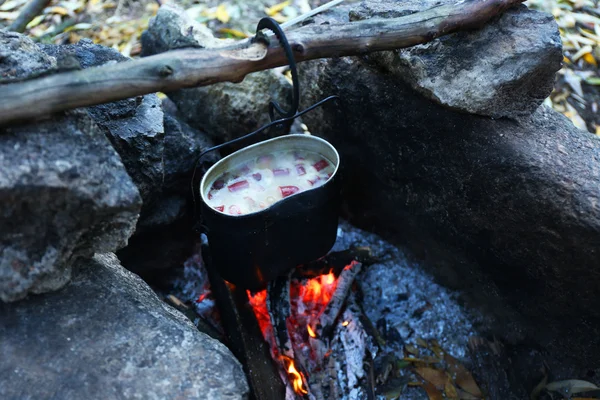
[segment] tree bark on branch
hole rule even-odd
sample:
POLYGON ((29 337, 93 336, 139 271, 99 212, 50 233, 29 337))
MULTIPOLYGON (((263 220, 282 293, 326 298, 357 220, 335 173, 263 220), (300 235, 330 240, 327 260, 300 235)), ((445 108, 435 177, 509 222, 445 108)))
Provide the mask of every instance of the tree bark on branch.
MULTIPOLYGON (((268 46, 261 42, 252 43, 249 39, 228 47, 205 49, 186 49, 172 51, 136 60, 71 72, 66 72, 16 83, 0 84, 0 125, 42 116, 55 112, 109 102, 159 91, 168 92, 183 88, 203 86, 225 81, 240 82, 247 74, 288 64, 285 55, 275 39, 268 46)), ((387 19, 373 19, 342 24, 308 25, 285 33, 298 62, 322 58, 357 55, 378 51, 404 48, 431 41, 438 37, 459 31, 478 28, 508 8, 524 0, 467 0, 455 4, 441 6, 399 18, 387 19)))

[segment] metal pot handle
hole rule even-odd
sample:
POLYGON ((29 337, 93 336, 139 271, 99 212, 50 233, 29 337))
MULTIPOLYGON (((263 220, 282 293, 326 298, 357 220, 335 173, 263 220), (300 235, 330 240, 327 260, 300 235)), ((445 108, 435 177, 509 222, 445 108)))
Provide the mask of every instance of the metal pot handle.
POLYGON ((307 113, 329 101, 340 98, 335 95, 330 96, 314 104, 302 111, 298 111, 300 96, 299 82, 295 59, 292 51, 284 32, 276 21, 268 16, 259 21, 257 28, 257 34, 251 41, 262 41, 269 45, 270 43, 269 38, 260 31, 264 28, 273 31, 285 52, 289 65, 292 77, 292 95, 293 93, 292 107, 289 111, 285 111, 277 102, 271 100, 269 104, 269 114, 271 122, 263 126, 252 132, 240 137, 202 151, 197 158, 195 165, 197 166, 201 158, 208 153, 239 142, 245 140, 274 126, 279 125, 289 124, 298 117, 307 113), (275 110, 282 117, 275 120, 275 110))

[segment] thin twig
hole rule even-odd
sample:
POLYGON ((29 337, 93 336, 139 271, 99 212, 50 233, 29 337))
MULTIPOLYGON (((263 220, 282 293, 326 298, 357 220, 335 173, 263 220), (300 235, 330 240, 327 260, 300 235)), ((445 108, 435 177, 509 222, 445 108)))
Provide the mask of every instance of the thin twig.
POLYGON ((315 15, 330 9, 338 5, 345 0, 333 0, 328 2, 306 13, 291 19, 281 24, 281 28, 285 29, 301 22, 315 15))
POLYGON ((41 14, 45 7, 49 4, 51 0, 30 0, 26 5, 17 17, 11 24, 8 28, 9 31, 13 31, 21 33, 25 30, 26 26, 37 16, 41 14))

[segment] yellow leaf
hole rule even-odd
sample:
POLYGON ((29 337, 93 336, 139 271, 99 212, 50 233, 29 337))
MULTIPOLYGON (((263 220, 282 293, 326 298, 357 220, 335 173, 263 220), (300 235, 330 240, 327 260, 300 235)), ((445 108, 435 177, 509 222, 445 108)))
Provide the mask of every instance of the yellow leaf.
POLYGON ((597 125, 595 129, 595 134, 598 136, 600 136, 600 126, 597 125))
POLYGON ((227 28, 222 28, 218 30, 221 33, 225 33, 230 34, 236 37, 243 38, 247 38, 249 35, 241 31, 235 29, 227 28))
POLYGON ((586 53, 583 57, 584 61, 596 67, 598 66, 597 62, 593 55, 590 53, 586 53))
POLYGON ((49 10, 49 13, 58 14, 64 16, 66 16, 70 14, 69 10, 63 7, 57 6, 53 7, 49 10))
POLYGON ((563 56, 563 62, 567 64, 570 64, 571 63, 569 59, 570 58, 568 58, 565 56, 563 56))
POLYGON ((45 16, 43 15, 38 15, 27 24, 26 28, 30 29, 35 27, 37 26, 44 20, 45 16))
POLYGON ((220 22, 225 23, 229 22, 230 18, 230 16, 224 4, 222 4, 217 7, 216 13, 216 17, 220 22))
POLYGON ((282 11, 283 9, 291 4, 291 0, 287 0, 287 1, 282 2, 265 9, 265 13, 269 16, 273 17, 276 14, 282 11))

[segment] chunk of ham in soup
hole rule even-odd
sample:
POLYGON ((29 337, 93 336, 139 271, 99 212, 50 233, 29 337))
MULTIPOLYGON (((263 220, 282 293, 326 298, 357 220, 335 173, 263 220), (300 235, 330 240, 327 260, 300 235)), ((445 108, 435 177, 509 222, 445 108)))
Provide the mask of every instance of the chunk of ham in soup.
POLYGON ((297 193, 323 185, 331 176, 335 169, 334 164, 319 154, 305 151, 282 151, 263 155, 238 165, 234 168, 215 179, 211 184, 206 195, 207 203, 216 210, 231 215, 242 215, 262 210, 282 199, 297 193))

